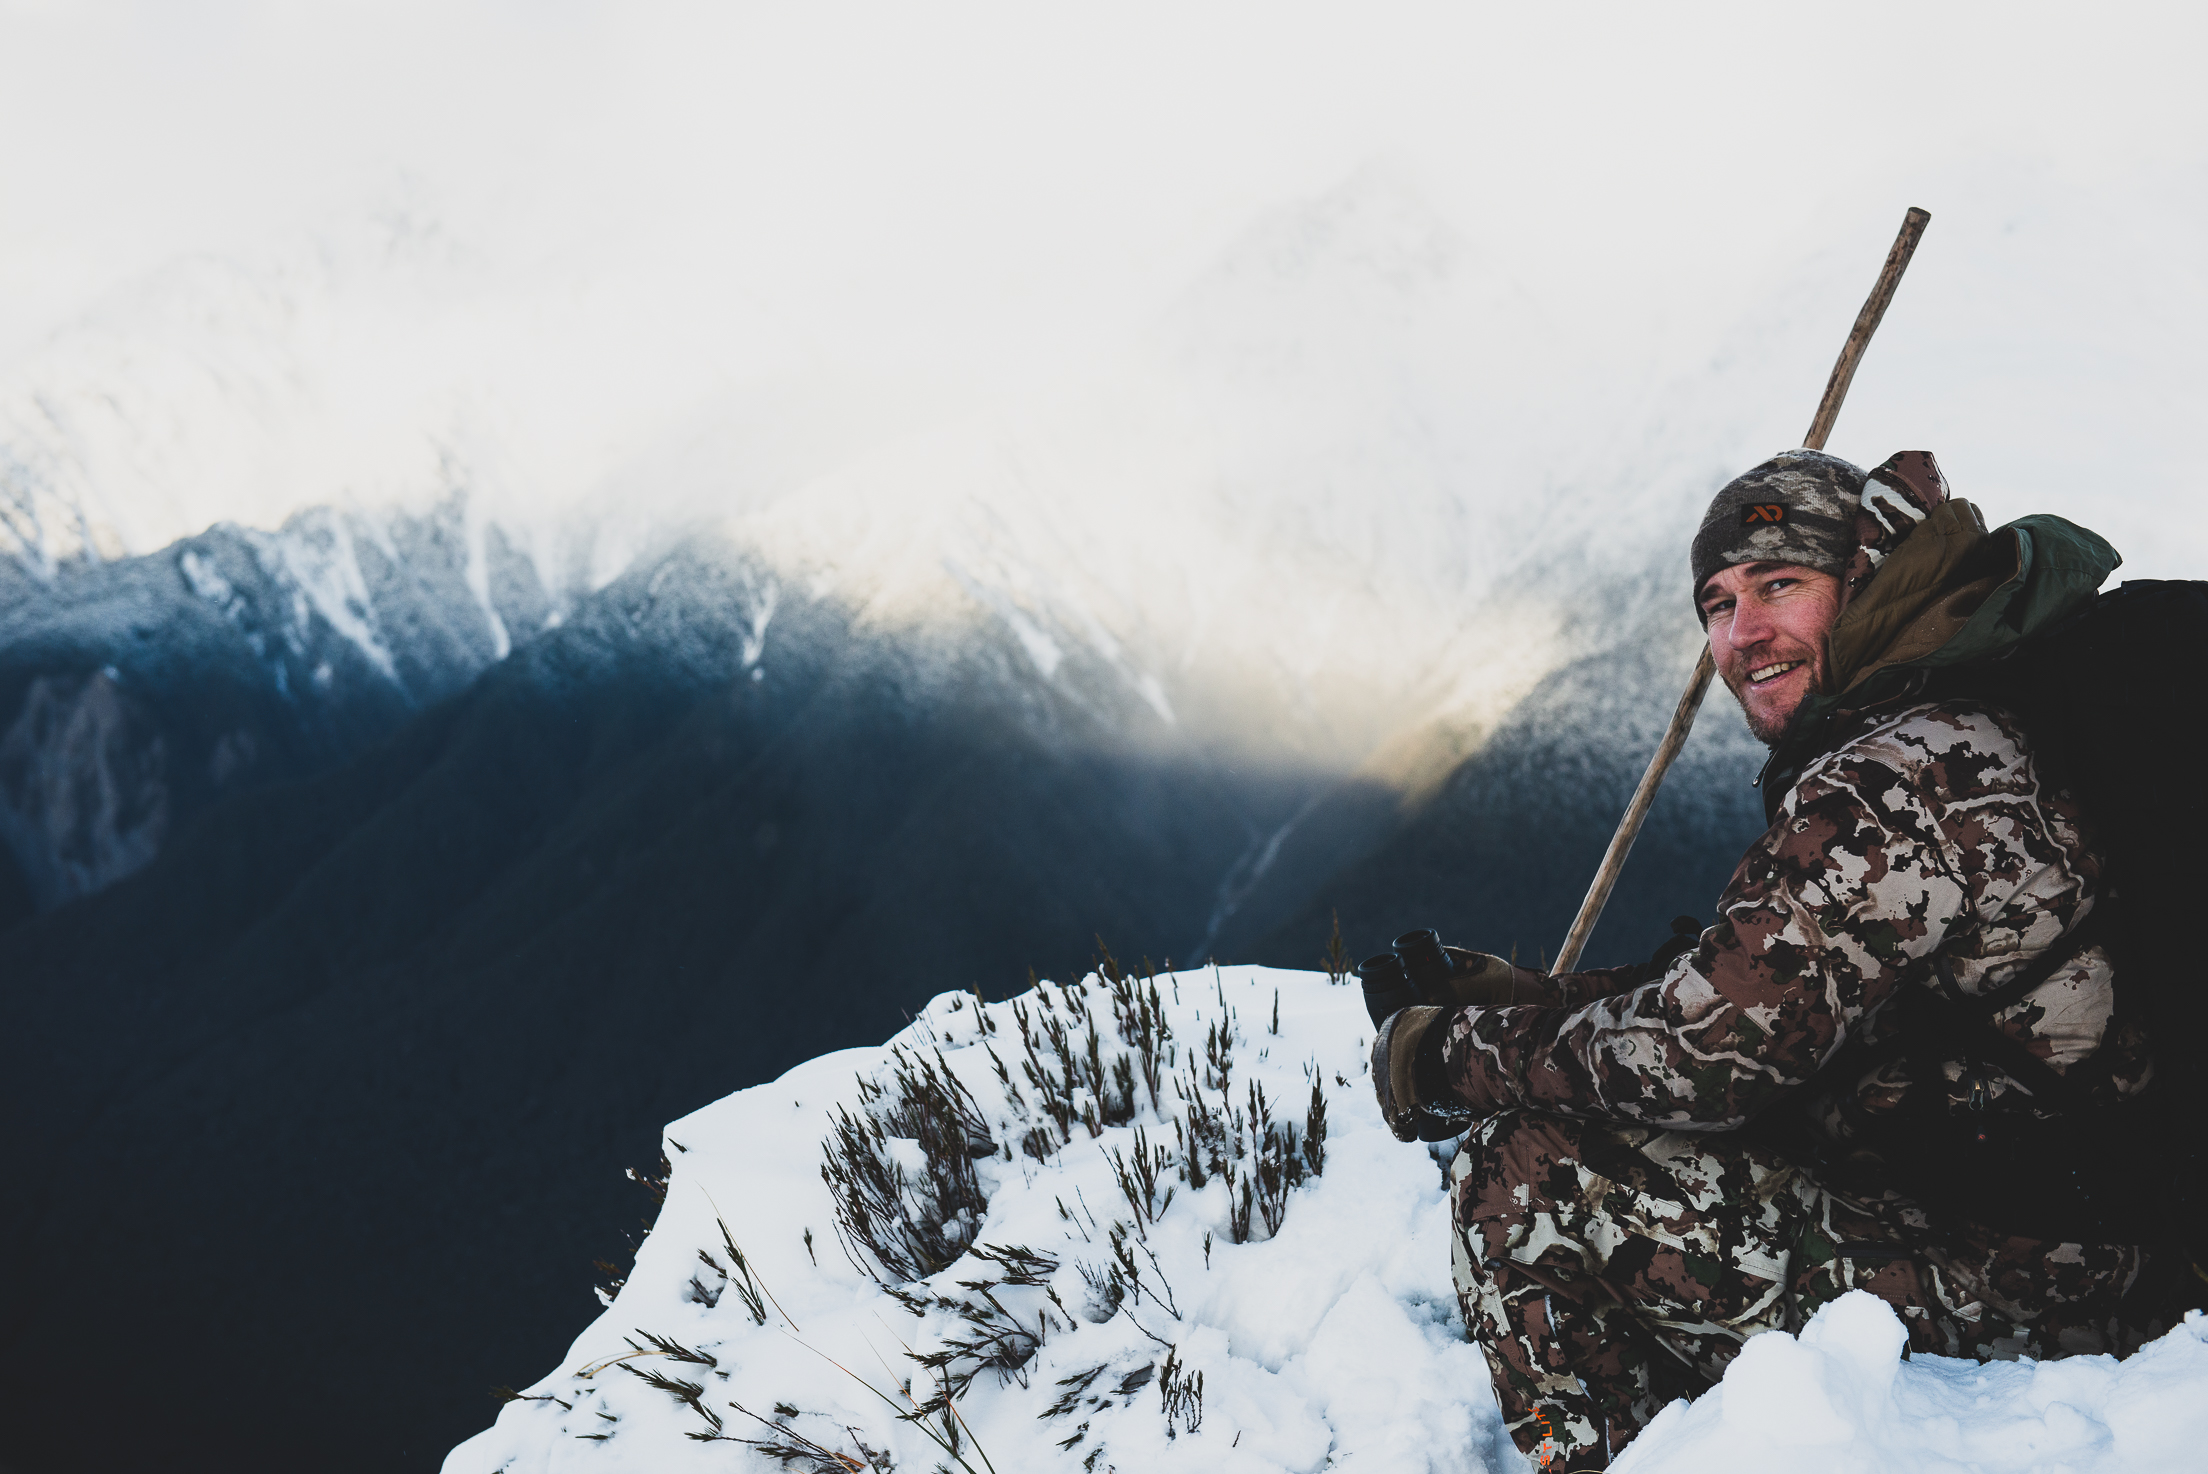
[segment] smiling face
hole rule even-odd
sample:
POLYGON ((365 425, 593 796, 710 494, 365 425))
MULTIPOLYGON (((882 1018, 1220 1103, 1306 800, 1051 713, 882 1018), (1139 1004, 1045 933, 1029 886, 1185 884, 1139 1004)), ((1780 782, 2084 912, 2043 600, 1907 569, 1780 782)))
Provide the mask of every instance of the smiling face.
POLYGON ((1710 576, 1699 593, 1699 604, 1707 620, 1709 644, 1717 672, 1740 703, 1752 734, 1770 746, 1779 740, 1802 700, 1822 686, 1825 638, 1842 609, 1841 584, 1837 576, 1793 564, 1764 562, 1726 566, 1710 576))

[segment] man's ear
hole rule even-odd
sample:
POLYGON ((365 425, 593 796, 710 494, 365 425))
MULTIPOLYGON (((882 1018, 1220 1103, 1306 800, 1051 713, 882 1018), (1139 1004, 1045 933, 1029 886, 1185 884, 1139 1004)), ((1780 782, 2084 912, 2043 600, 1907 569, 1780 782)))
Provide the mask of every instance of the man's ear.
POLYGON ((1855 593, 1867 583, 1876 567, 1868 550, 1859 547, 1856 553, 1839 575, 1838 612, 1844 613, 1855 593))
POLYGON ((1866 556, 1859 550, 1851 564, 1840 574, 1835 615, 1820 640, 1822 658, 1819 663, 1820 694, 1834 694, 1833 680, 1834 660, 1831 642, 1832 632, 1845 612, 1854 594, 1868 579, 1873 570, 1866 556))

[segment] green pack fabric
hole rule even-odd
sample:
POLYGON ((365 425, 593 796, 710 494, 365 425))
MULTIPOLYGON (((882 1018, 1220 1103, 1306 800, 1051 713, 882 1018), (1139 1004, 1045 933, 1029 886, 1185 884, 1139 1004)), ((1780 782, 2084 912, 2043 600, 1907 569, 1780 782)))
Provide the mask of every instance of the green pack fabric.
POLYGON ((1989 535, 1976 508, 1967 501, 1952 500, 1938 505, 1894 552, 1836 622, 1827 639, 1826 678, 1832 690, 1844 693, 1887 666, 1907 663, 1944 647, 2015 567, 2015 542, 1989 535))
POLYGON ((1806 698, 1763 773, 1767 807, 1774 807, 1803 765, 1819 753, 1836 716, 1924 692, 1948 673, 2002 659, 2026 641, 2090 607, 2100 586, 2123 560, 2104 538, 2057 515, 2025 516, 1986 534, 1968 502, 1948 502, 1914 530, 1837 623, 1828 641, 1828 677, 1840 690, 1806 698))

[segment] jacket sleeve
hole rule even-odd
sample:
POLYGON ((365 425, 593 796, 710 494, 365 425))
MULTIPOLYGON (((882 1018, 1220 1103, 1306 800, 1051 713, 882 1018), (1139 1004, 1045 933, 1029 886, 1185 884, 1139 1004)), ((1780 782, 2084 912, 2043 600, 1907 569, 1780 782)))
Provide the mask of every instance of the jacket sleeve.
POLYGON ((1528 1006, 1569 1008, 1630 989, 1649 979, 1650 964, 1642 963, 1603 969, 1593 969, 1560 974, 1534 974, 1535 981, 1520 979, 1521 1001, 1528 1006))
POLYGON ((1550 975, 1546 984, 1556 996, 1555 1001, 1568 1008, 1598 999, 1610 997, 1634 987, 1647 980, 1649 966, 1646 962, 1611 968, 1582 970, 1571 973, 1550 975))
POLYGON ((1518 1106, 1692 1129, 1723 1129, 1741 1124, 1784 1091, 1807 1080, 1892 993, 1915 963, 2002 907, 2061 847, 2048 837, 2028 756, 1999 721, 1939 713, 1843 749, 1805 772, 1770 829, 1747 851, 1719 901, 1717 922, 1657 980, 1578 1005, 1461 1009, 1449 1020, 1443 1058, 1452 1090, 1482 1113, 1518 1106))

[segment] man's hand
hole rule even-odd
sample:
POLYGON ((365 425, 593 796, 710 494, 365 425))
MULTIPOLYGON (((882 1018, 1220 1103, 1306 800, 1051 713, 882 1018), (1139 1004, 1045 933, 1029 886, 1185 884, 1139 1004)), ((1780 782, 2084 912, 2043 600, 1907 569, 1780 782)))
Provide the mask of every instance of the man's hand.
POLYGON ((1427 1001, 1452 1006, 1504 1006, 1547 1002, 1549 997, 1544 974, 1518 967, 1501 957, 1447 946, 1444 950, 1452 966, 1441 997, 1429 997, 1427 1001))
POLYGON ((1381 1024, 1373 1045, 1371 1072, 1381 1112, 1392 1133, 1401 1141, 1442 1141, 1461 1133, 1472 1113, 1450 1099, 1442 1063, 1444 1022, 1453 1009, 1437 1006, 1415 1006, 1399 1010, 1381 1024))
POLYGON ((1425 929, 1399 937, 1388 952, 1369 958, 1357 968, 1367 1011, 1376 1028, 1397 1011, 1410 1006, 1494 1006, 1555 1002, 1545 975, 1517 967, 1499 957, 1441 945, 1435 933, 1425 929))

